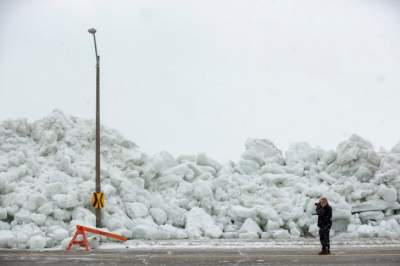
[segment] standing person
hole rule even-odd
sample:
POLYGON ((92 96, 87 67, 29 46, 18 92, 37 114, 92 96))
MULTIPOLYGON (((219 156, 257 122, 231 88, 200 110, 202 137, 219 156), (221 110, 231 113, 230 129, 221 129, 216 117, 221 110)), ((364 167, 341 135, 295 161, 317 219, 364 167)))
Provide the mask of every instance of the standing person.
POLYGON ((330 205, 329 206, 328 201, 326 197, 322 197, 318 203, 316 203, 316 212, 318 216, 318 223, 320 240, 322 247, 322 249, 320 253, 319 251, 319 255, 325 255, 330 254, 330 245, 329 234, 332 224, 332 209, 330 205))

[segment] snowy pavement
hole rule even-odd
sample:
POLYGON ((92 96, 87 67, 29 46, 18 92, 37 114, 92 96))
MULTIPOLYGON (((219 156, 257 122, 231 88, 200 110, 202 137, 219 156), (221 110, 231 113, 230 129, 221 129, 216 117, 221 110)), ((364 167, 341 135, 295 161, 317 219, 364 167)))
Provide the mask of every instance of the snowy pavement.
POLYGON ((142 246, 134 248, 130 242, 126 249, 116 249, 116 245, 102 245, 100 249, 89 251, 41 250, 42 251, 4 249, 0 250, 0 265, 9 266, 56 265, 60 266, 81 265, 295 265, 299 266, 304 265, 400 265, 400 244, 367 244, 351 245, 341 244, 332 247, 332 254, 328 256, 318 256, 319 246, 311 244, 305 245, 269 243, 269 247, 259 242, 237 243, 229 243, 213 246, 208 243, 195 243, 191 245, 186 245, 182 243, 174 245, 166 245, 166 243, 159 243, 153 245, 142 243, 142 246))
MULTIPOLYGON (((238 240, 240 239, 232 240, 215 239, 213 240, 208 239, 194 240, 156 240, 152 241, 134 240, 129 240, 124 243, 115 243, 109 242, 103 243, 95 249, 102 250, 133 249, 147 250, 160 249, 184 249, 188 250, 193 249, 257 249, 316 249, 320 248, 320 244, 319 240, 312 238, 300 238, 296 240, 238 240)), ((345 248, 343 247, 358 248, 362 248, 391 247, 400 249, 400 239, 374 238, 376 239, 332 239, 331 242, 332 247, 345 248)))

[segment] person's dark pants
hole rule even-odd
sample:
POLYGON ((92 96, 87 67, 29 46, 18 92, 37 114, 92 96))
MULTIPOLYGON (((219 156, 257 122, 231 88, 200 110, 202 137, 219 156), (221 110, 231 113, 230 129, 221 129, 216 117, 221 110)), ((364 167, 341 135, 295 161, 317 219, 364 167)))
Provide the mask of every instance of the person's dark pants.
POLYGON ((326 250, 329 251, 330 249, 330 241, 329 237, 330 227, 321 227, 319 230, 320 241, 322 246, 322 250, 326 250))

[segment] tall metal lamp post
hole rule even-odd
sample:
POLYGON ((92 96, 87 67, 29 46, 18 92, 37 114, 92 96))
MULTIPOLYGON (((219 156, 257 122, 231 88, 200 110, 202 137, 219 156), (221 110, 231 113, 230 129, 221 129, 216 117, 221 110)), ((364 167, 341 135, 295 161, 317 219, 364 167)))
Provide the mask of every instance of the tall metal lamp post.
MULTIPOLYGON (((93 35, 95 49, 96 61, 96 162, 95 167, 96 177, 95 182, 96 180, 96 193, 101 193, 100 176, 100 57, 97 52, 97 47, 95 34, 97 29, 92 28, 87 31, 93 35)), ((96 222, 96 227, 101 227, 101 208, 95 208, 96 222)))

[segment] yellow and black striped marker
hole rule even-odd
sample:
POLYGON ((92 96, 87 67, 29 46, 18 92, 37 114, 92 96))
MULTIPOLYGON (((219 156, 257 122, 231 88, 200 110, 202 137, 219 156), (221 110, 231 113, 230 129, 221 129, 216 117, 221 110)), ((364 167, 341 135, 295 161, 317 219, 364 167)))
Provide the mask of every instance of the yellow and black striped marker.
POLYGON ((105 207, 104 206, 104 193, 100 192, 93 192, 91 202, 93 207, 97 209, 105 207))

